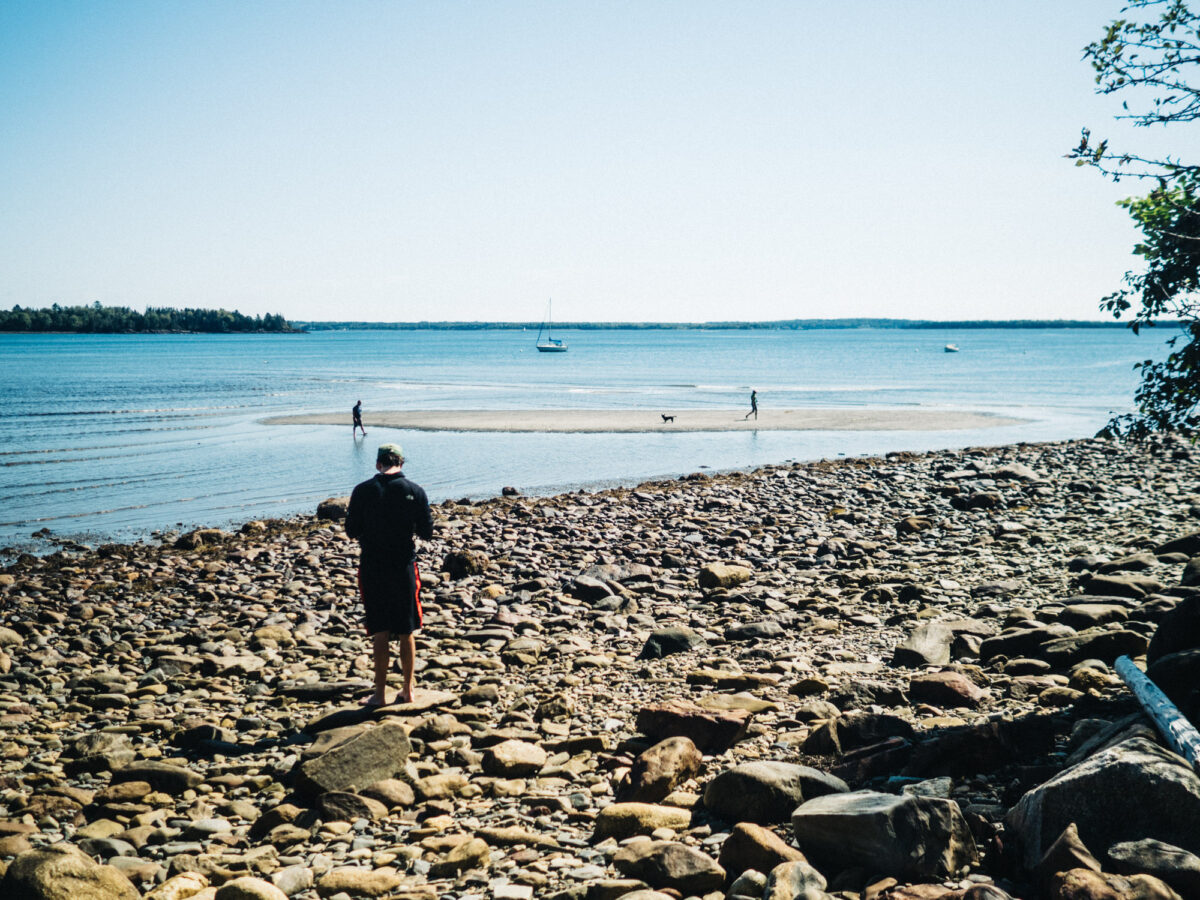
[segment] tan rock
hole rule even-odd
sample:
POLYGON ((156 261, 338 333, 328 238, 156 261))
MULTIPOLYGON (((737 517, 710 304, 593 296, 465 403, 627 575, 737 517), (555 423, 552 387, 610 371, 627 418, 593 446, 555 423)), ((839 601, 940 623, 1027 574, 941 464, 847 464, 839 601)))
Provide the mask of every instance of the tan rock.
POLYGON ((419 779, 414 785, 414 790, 416 797, 423 801, 449 798, 459 795, 468 784, 468 780, 464 775, 457 773, 439 773, 419 779))
POLYGON ((245 876, 228 881, 217 888, 214 900, 287 900, 287 895, 272 883, 253 876, 245 876))
POLYGON ((678 735, 659 742, 639 755, 631 768, 627 785, 618 795, 618 799, 625 801, 656 803, 668 795, 676 786, 698 774, 702 765, 702 755, 691 739, 678 735))
POLYGON ((381 897, 399 888, 404 883, 404 879, 396 869, 389 867, 374 869, 344 867, 335 869, 320 878, 317 883, 317 891, 320 896, 327 897, 344 892, 353 897, 381 897))
POLYGON ((478 838, 473 838, 450 850, 442 859, 432 865, 430 869, 430 876, 434 878, 451 877, 469 869, 490 867, 490 848, 486 842, 478 838))
POLYGON ((692 813, 688 810, 646 803, 629 802, 612 804, 600 811, 596 819, 595 830, 595 840, 601 840, 610 837, 620 840, 637 835, 649 835, 659 828, 668 828, 674 831, 682 831, 691 826, 692 813))
POLYGON ((752 571, 744 566, 720 563, 714 563, 703 566, 697 576, 700 587, 707 590, 733 587, 749 581, 753 575, 752 571))
POLYGON ((488 748, 484 753, 482 764, 485 774, 503 778, 514 778, 535 775, 545 763, 547 758, 546 751, 538 745, 516 740, 507 740, 488 748))
POLYGON ((208 880, 203 874, 196 872, 184 872, 170 878, 144 895, 142 900, 189 900, 209 886, 208 880))
POLYGON ((139 900, 140 894, 129 879, 112 866, 97 864, 73 845, 59 844, 44 849, 29 851, 18 856, 11 862, 0 885, 0 896, 8 898, 35 898, 39 900, 139 900))

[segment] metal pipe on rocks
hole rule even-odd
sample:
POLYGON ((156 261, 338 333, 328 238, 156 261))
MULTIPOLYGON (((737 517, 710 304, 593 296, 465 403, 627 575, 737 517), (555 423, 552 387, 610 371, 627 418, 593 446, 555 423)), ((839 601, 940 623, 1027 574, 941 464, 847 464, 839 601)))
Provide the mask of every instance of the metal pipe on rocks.
POLYGON ((1136 697, 1146 714, 1150 717, 1173 751, 1186 758, 1194 768, 1200 767, 1200 733, 1147 675, 1138 668, 1128 656, 1120 656, 1115 663, 1115 670, 1136 697))

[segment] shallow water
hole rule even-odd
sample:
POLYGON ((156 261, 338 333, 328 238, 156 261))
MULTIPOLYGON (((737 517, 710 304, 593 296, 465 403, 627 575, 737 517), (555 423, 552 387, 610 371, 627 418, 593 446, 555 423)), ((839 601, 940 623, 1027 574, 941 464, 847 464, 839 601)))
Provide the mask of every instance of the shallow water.
POLYGON ((372 472, 374 448, 385 439, 402 442, 409 476, 426 486, 432 500, 495 495, 506 484, 537 494, 775 462, 886 452, 1083 437, 1093 434, 1114 411, 1128 410, 1136 382, 1133 363, 1161 353, 1163 335, 1135 336, 1123 329, 855 330, 805 331, 564 331, 569 353, 538 354, 531 331, 378 331, 275 335, 0 335, 0 546, 27 546, 36 530, 92 541, 146 537, 156 530, 236 523, 253 518, 309 512, 325 497, 343 494, 372 472), (349 408, 361 398, 366 413, 388 409, 617 408, 673 410, 747 407, 750 389, 758 390, 760 407, 946 408, 993 412, 1029 420, 1021 425, 969 431, 916 432, 746 432, 637 434, 529 434, 429 433, 373 429, 366 439, 351 439, 349 408), (268 426, 259 421, 270 415, 345 410, 346 426, 268 426))

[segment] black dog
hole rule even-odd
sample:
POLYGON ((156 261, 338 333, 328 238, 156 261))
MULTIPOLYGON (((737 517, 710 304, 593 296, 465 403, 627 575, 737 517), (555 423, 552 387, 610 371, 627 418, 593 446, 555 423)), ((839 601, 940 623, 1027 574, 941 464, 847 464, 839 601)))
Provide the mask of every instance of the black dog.
POLYGON ((661 416, 663 423, 674 422, 676 416, 663 414, 661 416))

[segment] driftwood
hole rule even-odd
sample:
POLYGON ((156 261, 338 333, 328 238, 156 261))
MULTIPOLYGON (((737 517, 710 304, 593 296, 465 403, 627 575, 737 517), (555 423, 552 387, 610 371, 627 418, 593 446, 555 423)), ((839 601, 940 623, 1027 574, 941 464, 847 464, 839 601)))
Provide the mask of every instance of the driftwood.
POLYGON ((1121 656, 1116 660, 1115 669, 1133 693, 1147 714, 1173 750, 1187 759, 1195 769, 1200 761, 1200 733, 1167 697, 1133 662, 1128 656, 1121 656))

